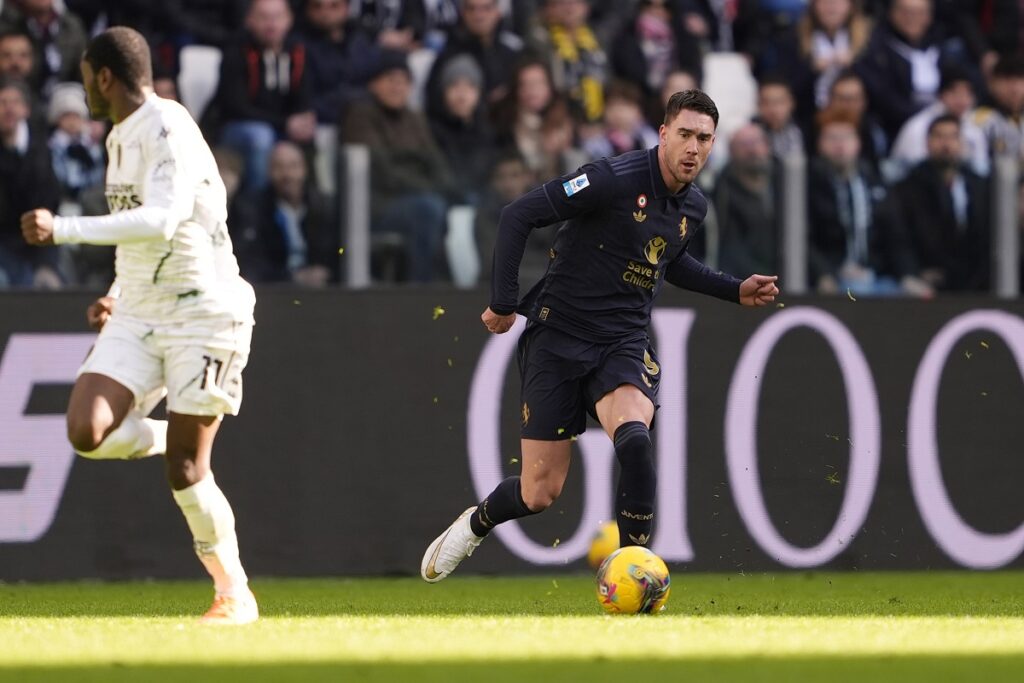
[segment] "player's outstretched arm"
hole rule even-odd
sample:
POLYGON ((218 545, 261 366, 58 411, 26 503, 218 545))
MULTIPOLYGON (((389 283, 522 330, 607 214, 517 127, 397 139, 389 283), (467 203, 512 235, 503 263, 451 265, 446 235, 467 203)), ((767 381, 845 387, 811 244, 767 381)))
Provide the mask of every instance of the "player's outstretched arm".
POLYGON ((745 306, 763 306, 774 302, 780 291, 776 283, 779 277, 754 274, 740 284, 739 302, 745 306))

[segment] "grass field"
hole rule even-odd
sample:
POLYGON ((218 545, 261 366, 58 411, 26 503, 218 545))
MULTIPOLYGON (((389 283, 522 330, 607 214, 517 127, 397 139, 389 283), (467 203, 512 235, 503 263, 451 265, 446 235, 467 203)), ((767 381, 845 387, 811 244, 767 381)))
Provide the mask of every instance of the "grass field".
POLYGON ((0 585, 0 681, 167 681, 247 683, 251 681, 613 681, 621 683, 648 681, 809 681, 850 682, 1024 681, 1024 573, 693 575, 676 572, 667 611, 655 617, 609 617, 600 612, 588 575, 505 579, 456 577, 432 587, 416 579, 254 580, 264 616, 258 624, 236 628, 203 627, 195 622, 211 598, 207 582, 88 583, 0 585))

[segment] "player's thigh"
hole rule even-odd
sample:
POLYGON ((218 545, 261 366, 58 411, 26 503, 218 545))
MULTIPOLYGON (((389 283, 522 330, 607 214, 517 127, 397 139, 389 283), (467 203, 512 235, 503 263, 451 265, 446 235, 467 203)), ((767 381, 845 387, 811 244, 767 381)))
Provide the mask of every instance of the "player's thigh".
POLYGON ((111 431, 117 428, 135 403, 134 395, 128 388, 111 378, 101 374, 85 373, 78 377, 73 387, 69 401, 66 418, 69 439, 76 449, 87 452, 96 449, 111 431))
POLYGON ((566 335, 539 326, 526 331, 520 341, 519 361, 522 380, 521 391, 521 438, 526 440, 549 441, 566 441, 586 429, 586 403, 583 391, 583 381, 589 368, 588 359, 574 347, 575 342, 566 335))
POLYGON ((154 344, 152 328, 122 319, 115 315, 107 322, 79 370, 68 408, 69 432, 84 430, 89 426, 102 427, 105 433, 118 426, 129 409, 140 406, 163 387, 163 361, 160 351, 154 344))
POLYGON ((609 436, 613 439, 615 431, 622 423, 638 421, 651 426, 656 411, 658 390, 660 385, 661 369, 655 353, 645 339, 619 345, 609 351, 602 359, 600 367, 588 379, 586 390, 589 399, 593 404, 593 413, 609 436))
POLYGON ((172 339, 163 339, 168 412, 199 417, 219 417, 225 414, 237 415, 242 401, 242 373, 248 361, 252 327, 245 323, 229 321, 221 324, 198 328, 187 334, 178 334, 172 339))

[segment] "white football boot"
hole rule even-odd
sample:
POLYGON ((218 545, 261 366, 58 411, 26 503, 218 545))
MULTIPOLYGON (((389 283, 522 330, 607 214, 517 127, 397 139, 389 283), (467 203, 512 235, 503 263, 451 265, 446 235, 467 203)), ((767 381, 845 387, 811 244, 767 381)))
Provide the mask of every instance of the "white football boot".
POLYGON ((478 507, 472 506, 464 511, 447 529, 428 546, 421 562, 421 577, 429 583, 435 583, 444 579, 458 566, 461 561, 470 556, 483 539, 474 534, 470 525, 470 516, 478 507))

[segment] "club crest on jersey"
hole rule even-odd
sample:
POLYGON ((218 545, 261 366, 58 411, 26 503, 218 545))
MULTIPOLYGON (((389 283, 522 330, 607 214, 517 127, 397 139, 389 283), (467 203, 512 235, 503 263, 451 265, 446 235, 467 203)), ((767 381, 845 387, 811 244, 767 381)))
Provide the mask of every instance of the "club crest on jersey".
POLYGON ((653 265, 657 265, 666 248, 667 244, 666 240, 660 236, 656 236, 647 243, 644 251, 646 259, 653 265))
POLYGON ((585 189, 590 185, 588 177, 586 173, 585 173, 563 183, 563 188, 567 196, 570 197, 579 192, 585 189))
POLYGON ((687 233, 687 217, 684 215, 679 225, 680 235, 681 239, 685 238, 687 233))

